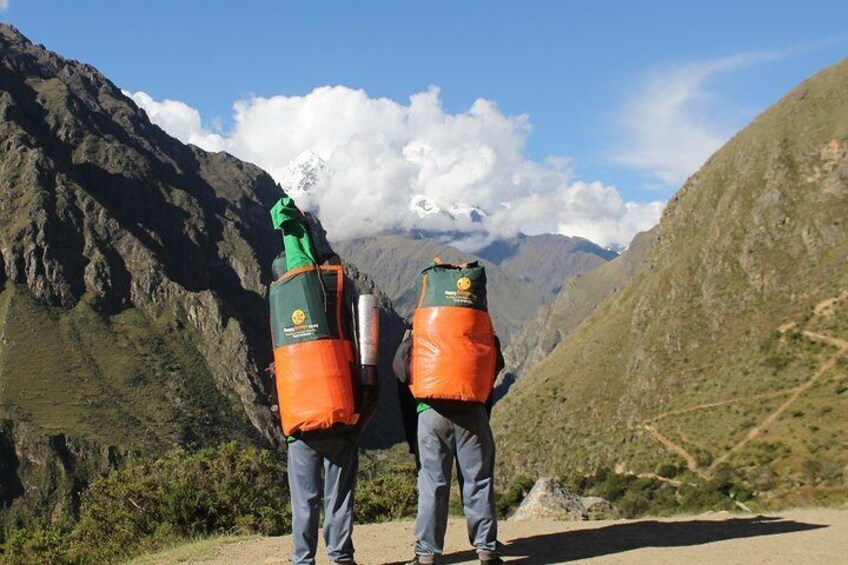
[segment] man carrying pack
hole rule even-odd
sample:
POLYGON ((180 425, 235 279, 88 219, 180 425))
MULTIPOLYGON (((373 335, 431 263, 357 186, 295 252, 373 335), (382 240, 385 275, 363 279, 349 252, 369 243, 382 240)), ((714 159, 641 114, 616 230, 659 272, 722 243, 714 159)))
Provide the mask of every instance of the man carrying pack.
POLYGON ((271 210, 274 227, 283 231, 284 253, 273 262, 274 279, 269 291, 276 386, 282 427, 287 440, 288 476, 291 497, 294 546, 291 561, 297 565, 315 564, 322 493, 324 498, 324 537, 331 562, 341 564, 353 564, 353 493, 358 466, 358 438, 375 410, 377 397, 376 350, 377 317, 376 304, 368 294, 359 297, 360 319, 366 319, 367 327, 359 327, 363 337, 358 357, 355 347, 353 285, 345 275, 340 261, 323 238, 317 238, 306 216, 285 196, 271 210))
POLYGON ((475 262, 459 265, 443 264, 437 258, 435 263, 422 271, 418 278, 418 303, 413 319, 411 343, 403 344, 398 356, 407 358, 395 362, 417 403, 417 452, 419 461, 415 559, 407 565, 432 564, 443 551, 448 515, 449 492, 453 465, 456 460, 469 537, 482 565, 498 565, 502 563, 497 552, 497 525, 494 484, 495 445, 487 414, 495 377, 502 360, 487 308, 485 269, 475 262))

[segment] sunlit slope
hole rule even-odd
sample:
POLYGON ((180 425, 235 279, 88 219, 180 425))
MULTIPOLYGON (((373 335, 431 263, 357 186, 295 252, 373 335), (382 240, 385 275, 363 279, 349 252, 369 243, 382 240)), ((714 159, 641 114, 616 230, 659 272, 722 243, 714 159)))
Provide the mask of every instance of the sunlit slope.
POLYGON ((842 61, 801 84, 737 135, 692 176, 668 205, 655 241, 638 271, 521 381, 496 408, 494 416, 501 463, 510 472, 553 473, 610 465, 622 470, 655 471, 662 462, 689 466, 691 473, 710 477, 725 463, 764 487, 841 488, 848 451, 846 371, 844 340, 848 340, 846 297, 848 266, 848 61, 842 61))

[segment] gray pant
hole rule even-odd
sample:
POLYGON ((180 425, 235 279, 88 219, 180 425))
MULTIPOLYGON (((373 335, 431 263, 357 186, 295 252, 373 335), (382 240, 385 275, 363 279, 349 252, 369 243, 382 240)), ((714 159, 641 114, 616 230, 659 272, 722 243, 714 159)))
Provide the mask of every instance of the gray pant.
POLYGON ((318 526, 322 494, 324 499, 324 538, 330 559, 335 562, 353 561, 354 548, 351 537, 353 526, 353 493, 358 466, 358 446, 353 433, 328 438, 299 440, 288 445, 288 477, 291 499, 294 548, 291 561, 296 565, 314 565, 318 539, 318 526), (322 483, 321 476, 322 467, 324 476, 322 483))
POLYGON ((435 406, 418 414, 418 444, 421 466, 418 476, 418 506, 415 553, 420 556, 436 556, 443 552, 448 515, 449 493, 453 463, 456 458, 468 531, 469 540, 479 553, 487 556, 496 552, 497 526, 494 485, 495 446, 485 407, 476 403, 455 403, 445 406, 435 406))

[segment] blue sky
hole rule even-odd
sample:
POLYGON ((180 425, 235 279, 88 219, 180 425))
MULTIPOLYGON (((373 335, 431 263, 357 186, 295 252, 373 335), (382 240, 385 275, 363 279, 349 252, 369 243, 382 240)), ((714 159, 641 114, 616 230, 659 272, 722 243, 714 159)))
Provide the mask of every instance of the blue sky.
POLYGON ((436 85, 445 114, 466 113, 478 97, 494 102, 505 117, 527 114, 533 130, 523 132, 522 154, 539 164, 549 156, 567 157, 570 178, 613 186, 625 202, 645 203, 669 198, 700 158, 804 78, 848 55, 848 2, 817 2, 814 10, 794 2, 711 2, 690 6, 685 2, 273 2, 154 2, 0 0, 0 19, 13 24, 34 41, 66 56, 93 64, 124 90, 147 93, 155 102, 171 98, 199 111, 206 130, 225 134, 233 128, 233 102, 260 97, 308 95, 315 87, 341 85, 408 105, 410 96, 436 85), (678 106, 663 101, 679 96, 678 106))

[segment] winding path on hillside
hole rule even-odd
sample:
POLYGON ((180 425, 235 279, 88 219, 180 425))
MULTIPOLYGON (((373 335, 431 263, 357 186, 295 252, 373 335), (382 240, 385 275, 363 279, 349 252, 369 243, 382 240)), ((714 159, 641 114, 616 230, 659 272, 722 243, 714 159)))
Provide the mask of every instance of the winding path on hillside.
MULTIPOLYGON (((822 343, 834 347, 837 351, 824 362, 819 369, 806 381, 797 386, 777 391, 722 400, 669 411, 655 416, 644 423, 638 424, 636 428, 646 432, 669 451, 678 455, 685 461, 689 470, 704 479, 710 479, 717 468, 772 426, 786 411, 795 402, 826 375, 848 351, 848 341, 835 337, 803 329, 802 335, 814 342, 822 343), (693 412, 757 400, 771 399, 788 395, 787 399, 750 429, 746 435, 721 456, 713 460, 708 468, 701 467, 694 456, 684 447, 676 443, 658 430, 654 424, 667 418, 693 412)), ((825 299, 813 308, 813 318, 823 315, 841 301, 848 299, 848 289, 837 297, 825 299)), ((789 322, 779 326, 778 331, 783 334, 798 327, 798 322, 789 322)))
POLYGON ((806 382, 794 388, 791 396, 757 425, 752 428, 743 438, 722 456, 714 460, 710 466, 710 471, 714 471, 718 466, 726 462, 731 456, 739 451, 775 423, 796 400, 807 391, 835 366, 839 358, 848 353, 848 342, 840 339, 804 331, 803 334, 814 341, 821 341, 839 347, 837 353, 828 359, 814 375, 806 382))
POLYGON ((700 467, 695 457, 684 448, 678 445, 661 433, 653 426, 649 424, 641 424, 638 428, 646 431, 667 449, 683 458, 689 470, 705 479, 709 478, 708 472, 700 467))

